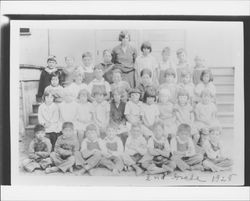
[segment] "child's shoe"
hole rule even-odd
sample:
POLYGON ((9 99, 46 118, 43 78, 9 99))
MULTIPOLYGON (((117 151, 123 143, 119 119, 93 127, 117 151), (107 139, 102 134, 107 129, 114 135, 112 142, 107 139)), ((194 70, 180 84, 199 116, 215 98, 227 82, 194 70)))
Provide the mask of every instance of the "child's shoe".
POLYGON ((133 168, 135 168, 135 172, 136 176, 138 176, 142 174, 143 172, 143 171, 140 167, 136 166, 133 168))

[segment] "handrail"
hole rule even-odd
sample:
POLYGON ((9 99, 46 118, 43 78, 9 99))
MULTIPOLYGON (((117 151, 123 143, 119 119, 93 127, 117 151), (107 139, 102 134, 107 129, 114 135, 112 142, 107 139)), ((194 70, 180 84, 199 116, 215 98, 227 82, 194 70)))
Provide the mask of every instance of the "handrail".
MULTIPOLYGON (((20 69, 32 69, 41 70, 45 68, 44 66, 40 66, 28 64, 21 64, 19 65, 20 69)), ((61 66, 57 66, 58 69, 63 69, 63 67, 61 66)))

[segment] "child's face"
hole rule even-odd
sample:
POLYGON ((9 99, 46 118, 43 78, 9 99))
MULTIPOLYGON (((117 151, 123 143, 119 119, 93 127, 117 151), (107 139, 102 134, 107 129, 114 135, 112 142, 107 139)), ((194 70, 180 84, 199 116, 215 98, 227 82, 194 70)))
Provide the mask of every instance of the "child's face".
POLYGON ((87 95, 88 94, 81 94, 79 98, 80 102, 82 103, 86 103, 88 98, 87 95))
POLYGON ((103 59, 105 63, 107 63, 111 62, 112 56, 110 52, 106 51, 105 52, 103 56, 103 59))
POLYGON ((188 101, 188 97, 185 95, 180 95, 182 96, 178 96, 179 104, 182 105, 186 105, 188 101))
POLYGON ((92 58, 88 56, 85 56, 82 60, 83 64, 88 67, 89 66, 90 66, 92 62, 92 58))
POLYGON ((210 75, 208 74, 204 74, 203 77, 203 82, 205 83, 209 83, 210 77, 210 75))
POLYGON ((52 69, 56 67, 56 62, 52 60, 49 60, 47 63, 49 68, 52 69))
POLYGON ((42 140, 45 136, 45 131, 39 131, 35 133, 35 135, 38 140, 42 140))
POLYGON ((113 96, 115 103, 120 103, 121 97, 121 95, 117 92, 116 91, 113 95, 113 96))
POLYGON ((55 87, 59 85, 59 80, 57 76, 53 77, 51 79, 51 84, 54 88, 55 87))
POLYGON ((164 134, 164 128, 163 130, 162 126, 158 125, 158 127, 157 125, 154 131, 154 134, 155 138, 159 140, 162 139, 162 138, 164 134))
POLYGON ((178 134, 179 138, 183 141, 187 141, 190 135, 191 134, 187 131, 180 131, 178 134))
POLYGON ((152 105, 155 101, 155 97, 147 97, 146 101, 148 105, 152 105))
POLYGON ((99 103, 103 102, 104 98, 104 95, 100 93, 96 94, 95 95, 95 100, 98 104, 99 103))
POLYGON ((196 66, 202 66, 203 64, 203 60, 201 58, 197 58, 196 60, 195 58, 195 62, 196 66))
POLYGON ((48 94, 50 95, 45 96, 45 103, 48 105, 52 104, 54 99, 53 95, 52 94, 48 94))
POLYGON ((188 84, 191 80, 191 78, 190 74, 186 74, 182 79, 184 84, 188 84))
POLYGON ((74 132, 74 131, 71 127, 67 127, 62 130, 63 136, 67 138, 68 137, 72 136, 74 132))
POLYGON ((121 80, 121 74, 119 73, 114 73, 113 76, 113 82, 115 83, 119 83, 121 80))
POLYGON ((77 75, 75 78, 75 83, 80 84, 81 84, 83 79, 82 76, 83 75, 77 75))
POLYGON ((69 57, 68 56, 65 60, 66 66, 68 67, 72 67, 74 63, 74 59, 69 57))
POLYGON ((209 136, 211 140, 215 142, 219 141, 220 131, 218 130, 211 130, 209 136))
POLYGON ((98 79, 99 80, 103 78, 103 71, 100 69, 95 69, 94 73, 97 80, 98 79))
POLYGON ((150 51, 150 49, 148 48, 143 48, 142 51, 144 56, 145 56, 149 55, 150 51))
POLYGON ((165 51, 165 52, 162 53, 162 57, 163 61, 168 61, 170 57, 170 52, 165 51))
POLYGON ((167 75, 166 76, 166 82, 169 83, 173 83, 174 81, 174 76, 171 74, 167 75))
POLYGON ((98 135, 96 130, 88 130, 86 134, 87 138, 91 141, 96 141, 98 139, 98 135))
POLYGON ((124 38, 123 38, 121 42, 123 45, 127 45, 129 42, 129 35, 127 33, 124 38))
POLYGON ((134 138, 139 138, 142 134, 141 135, 141 131, 140 127, 132 127, 131 132, 131 136, 134 138))
POLYGON ((108 128, 107 131, 107 137, 110 139, 114 139, 114 138, 116 135, 115 129, 113 128, 108 128))
POLYGON ((165 94, 160 94, 159 99, 160 102, 164 104, 166 104, 169 100, 169 96, 165 94))
POLYGON ((186 57, 186 54, 183 52, 182 52, 177 55, 177 56, 180 61, 184 61, 186 57))
POLYGON ((132 93, 131 96, 131 101, 135 103, 137 103, 139 101, 140 95, 139 93, 132 93))
POLYGON ((145 85, 147 85, 151 83, 151 79, 149 75, 147 74, 143 74, 141 78, 142 78, 142 83, 145 85))
POLYGON ((203 95, 202 98, 202 103, 205 104, 209 104, 211 102, 211 98, 210 95, 203 95))

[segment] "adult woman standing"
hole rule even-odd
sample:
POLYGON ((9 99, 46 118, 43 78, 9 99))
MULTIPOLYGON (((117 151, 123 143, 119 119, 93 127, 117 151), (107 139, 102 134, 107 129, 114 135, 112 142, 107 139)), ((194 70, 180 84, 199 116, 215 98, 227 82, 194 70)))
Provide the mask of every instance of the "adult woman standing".
POLYGON ((119 35, 119 40, 121 43, 112 50, 112 60, 114 64, 120 64, 119 67, 119 68, 122 72, 122 76, 126 82, 127 81, 130 85, 131 87, 135 87, 135 70, 134 66, 135 60, 137 56, 137 52, 135 48, 130 45, 130 34, 126 31, 121 31, 119 35))

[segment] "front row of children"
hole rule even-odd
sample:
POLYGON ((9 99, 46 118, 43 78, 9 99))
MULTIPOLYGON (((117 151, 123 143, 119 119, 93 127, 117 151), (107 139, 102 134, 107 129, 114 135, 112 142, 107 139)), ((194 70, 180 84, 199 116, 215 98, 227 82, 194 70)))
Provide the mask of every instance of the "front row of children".
POLYGON ((181 171, 190 170, 199 170, 220 171, 229 170, 232 165, 231 160, 222 156, 221 151, 221 146, 218 138, 220 134, 220 130, 216 127, 212 128, 204 128, 200 131, 200 135, 198 141, 192 139, 191 132, 191 127, 187 124, 179 124, 176 135, 170 138, 164 132, 164 124, 160 122, 153 123, 153 135, 149 138, 144 137, 141 129, 140 124, 133 124, 124 144, 119 136, 118 136, 114 127, 110 125, 107 129, 105 138, 101 140, 98 127, 94 124, 89 124, 86 128, 85 137, 80 145, 74 130, 74 126, 72 122, 64 122, 62 125, 62 133, 58 138, 55 144, 54 150, 52 152, 52 146, 49 139, 45 137, 45 130, 44 126, 39 124, 35 126, 34 130, 35 134, 35 138, 31 141, 29 148, 29 157, 23 161, 23 166, 26 171, 31 172, 37 169, 45 170, 46 173, 60 172, 73 172, 74 169, 78 169, 80 174, 92 173, 89 171, 94 168, 101 167, 108 169, 117 175, 123 171, 135 170, 136 175, 141 175, 144 171, 148 174, 155 174, 162 173, 167 174, 172 172, 177 169, 181 171))

